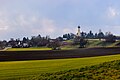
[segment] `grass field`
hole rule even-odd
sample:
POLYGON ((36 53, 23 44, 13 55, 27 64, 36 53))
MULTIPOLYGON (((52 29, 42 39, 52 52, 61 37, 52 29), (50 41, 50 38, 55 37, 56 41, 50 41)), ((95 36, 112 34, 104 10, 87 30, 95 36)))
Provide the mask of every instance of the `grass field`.
MULTIPOLYGON (((114 60, 116 61, 105 62, 97 65, 89 66, 82 68, 76 69, 72 69, 68 71, 62 71, 54 73, 39 74, 39 75, 31 77, 28 79, 41 80, 120 80, 120 60, 114 60)), ((23 79, 25 79, 24 77, 23 79)))
POLYGON ((39 48, 35 47, 35 48, 10 48, 5 51, 31 51, 44 50, 51 50, 51 48, 41 47, 37 47, 39 48))
POLYGON ((4 79, 5 80, 10 80, 8 79, 13 80, 21 78, 26 78, 26 79, 30 77, 31 76, 35 76, 42 73, 48 73, 62 71, 67 71, 71 69, 78 69, 82 67, 94 65, 99 64, 105 62, 116 60, 120 60, 120 55, 113 55, 109 56, 105 56, 84 58, 80 58, 64 59, 48 60, 41 60, 25 61, 21 61, 5 62, 0 62, 0 80, 4 79))
MULTIPOLYGON (((50 48, 10 48, 4 51, 36 51, 49 50, 53 50, 50 48)), ((76 47, 63 47, 60 49, 64 50, 68 50, 77 49, 76 47)))
POLYGON ((88 47, 115 47, 118 42, 119 44, 120 41, 116 41, 115 43, 110 43, 98 40, 89 40, 87 46, 88 47))
POLYGON ((88 42, 86 46, 89 47, 117 47, 116 44, 120 43, 120 41, 115 41, 117 42, 111 43, 107 42, 98 40, 88 40, 88 42))

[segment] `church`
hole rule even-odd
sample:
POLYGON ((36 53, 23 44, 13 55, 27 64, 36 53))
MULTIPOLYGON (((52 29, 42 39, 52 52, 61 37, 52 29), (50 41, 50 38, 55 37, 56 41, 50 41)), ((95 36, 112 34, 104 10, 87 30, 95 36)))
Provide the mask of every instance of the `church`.
POLYGON ((78 26, 78 30, 77 33, 74 38, 74 44, 79 44, 81 39, 82 39, 81 35, 81 31, 80 28, 82 27, 78 26))
POLYGON ((80 26, 78 26, 78 31, 76 36, 79 37, 81 37, 80 26))

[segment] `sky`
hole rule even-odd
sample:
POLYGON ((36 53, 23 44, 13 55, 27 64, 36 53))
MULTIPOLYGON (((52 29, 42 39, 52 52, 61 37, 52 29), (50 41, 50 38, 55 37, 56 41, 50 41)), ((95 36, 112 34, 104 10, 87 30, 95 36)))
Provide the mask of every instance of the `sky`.
POLYGON ((43 35, 41 36, 45 36, 47 35, 53 38, 61 36, 66 33, 75 33, 76 35, 77 30, 77 26, 80 25, 81 27, 81 31, 88 32, 91 30, 95 33, 99 31, 100 28, 103 32, 107 32, 109 31, 114 34, 116 35, 120 35, 120 0, 0 0, 0 40, 14 38, 18 38, 27 37, 36 36, 39 34, 43 35))

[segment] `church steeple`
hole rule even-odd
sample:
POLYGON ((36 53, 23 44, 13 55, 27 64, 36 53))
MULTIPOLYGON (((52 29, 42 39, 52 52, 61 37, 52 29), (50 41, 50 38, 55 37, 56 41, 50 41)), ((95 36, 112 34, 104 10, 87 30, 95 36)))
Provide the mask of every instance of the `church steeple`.
POLYGON ((78 26, 78 31, 77 36, 81 37, 80 28, 80 26, 78 26))

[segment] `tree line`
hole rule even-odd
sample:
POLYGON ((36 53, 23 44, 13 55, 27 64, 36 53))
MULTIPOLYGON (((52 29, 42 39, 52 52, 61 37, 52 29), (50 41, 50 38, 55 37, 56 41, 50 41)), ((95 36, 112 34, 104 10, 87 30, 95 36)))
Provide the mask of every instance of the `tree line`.
POLYGON ((44 37, 40 37, 42 36, 40 35, 36 36, 32 36, 30 40, 28 37, 23 37, 23 39, 22 40, 18 39, 11 38, 9 41, 3 40, 5 41, 0 41, 0 47, 1 49, 7 47, 17 48, 24 47, 22 48, 33 47, 37 47, 46 46, 49 42, 50 39, 49 36, 44 37))
MULTIPOLYGON (((120 39, 120 38, 114 35, 109 32, 107 32, 104 34, 101 30, 97 33, 94 34, 90 29, 89 33, 83 32, 81 32, 81 37, 87 39, 100 39, 98 40, 105 39, 107 41, 108 41, 112 42, 110 41, 114 42, 116 38, 117 39, 120 39)), ((74 38, 75 34, 71 33, 67 33, 69 34, 64 34, 63 36, 63 40, 65 38, 67 40, 74 39, 75 37, 74 38)))
POLYGON ((41 35, 35 36, 30 37, 32 38, 24 37, 21 39, 23 40, 11 38, 9 41, 3 40, 4 41, 0 41, 0 49, 4 49, 5 47, 20 48, 36 47, 40 47, 45 46, 50 47, 54 49, 60 46, 60 42, 64 41, 65 40, 70 40, 72 39, 74 43, 75 44, 79 44, 81 48, 82 47, 85 47, 85 44, 87 44, 87 40, 85 39, 98 39, 100 40, 105 39, 105 41, 110 42, 114 42, 117 40, 115 39, 120 39, 120 37, 118 37, 110 33, 108 33, 104 34, 100 29, 99 33, 95 33, 95 34, 91 31, 88 32, 90 33, 82 32, 81 31, 81 35, 80 37, 76 37, 78 36, 72 33, 65 34, 61 37, 62 36, 55 38, 57 39, 52 39, 48 36, 42 37, 41 35))

